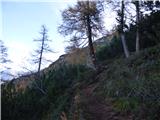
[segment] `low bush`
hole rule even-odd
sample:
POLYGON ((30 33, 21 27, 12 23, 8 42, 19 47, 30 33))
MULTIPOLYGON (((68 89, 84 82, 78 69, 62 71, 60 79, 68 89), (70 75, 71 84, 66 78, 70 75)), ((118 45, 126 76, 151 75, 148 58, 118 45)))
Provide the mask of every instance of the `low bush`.
MULTIPOLYGON (((74 86, 77 82, 82 81, 80 82, 87 80, 87 77, 84 76, 89 76, 88 72, 91 75, 90 69, 82 65, 63 65, 65 66, 61 66, 57 69, 50 69, 47 73, 42 75, 40 79, 43 81, 43 88, 46 93, 47 94, 44 94, 35 87, 35 84, 33 84, 26 89, 25 91, 21 92, 16 92, 14 84, 10 84, 3 87, 2 88, 2 119, 7 120, 41 120, 46 119, 55 120, 59 120, 60 115, 62 111, 69 112, 70 107, 73 95, 75 90, 74 86)), ((37 85, 41 81, 36 81, 37 85)))
POLYGON ((159 45, 152 48, 144 50, 140 54, 131 56, 130 58, 126 60, 122 59, 118 59, 114 61, 109 65, 108 64, 108 68, 102 75, 104 78, 103 82, 100 84, 98 89, 98 93, 105 97, 110 97, 114 99, 114 105, 117 110, 123 111, 125 112, 130 111, 135 113, 139 118, 140 119, 145 116, 145 118, 151 120, 155 120, 159 114, 160 110, 160 86, 160 60, 159 62, 160 56, 160 52, 159 45), (142 108, 144 112, 142 115, 142 108), (152 108, 154 109, 150 109, 150 107, 152 108))
POLYGON ((114 59, 112 58, 117 57, 123 53, 123 50, 121 42, 119 38, 115 36, 115 38, 114 36, 110 43, 102 46, 98 48, 96 54, 98 61, 103 61, 107 59, 114 59))

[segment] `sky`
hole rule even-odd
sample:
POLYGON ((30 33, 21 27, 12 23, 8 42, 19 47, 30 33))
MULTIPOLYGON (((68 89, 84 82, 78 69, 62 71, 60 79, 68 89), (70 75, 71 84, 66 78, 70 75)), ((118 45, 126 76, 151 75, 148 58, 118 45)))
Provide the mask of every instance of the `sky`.
MULTIPOLYGON (((32 40, 40 38, 40 34, 39 33, 41 29, 41 25, 46 25, 48 32, 49 39, 53 41, 50 43, 50 47, 55 51, 55 53, 51 53, 46 55, 49 60, 55 61, 59 56, 60 55, 64 54, 65 42, 64 44, 65 38, 61 36, 60 35, 57 31, 57 27, 61 22, 61 15, 60 11, 64 9, 64 8, 68 6, 67 4, 74 4, 71 2, 72 3, 66 2, 68 3, 62 2, 29 2, 7 1, 2 1, 0 5, 1 12, 0 16, 1 20, 0 25, 1 23, 0 39, 2 39, 7 47, 8 47, 8 51, 9 57, 12 61, 13 63, 9 65, 12 69, 12 73, 15 74, 18 72, 24 71, 22 69, 24 66, 28 69, 34 70, 37 69, 37 66, 31 66, 31 55, 33 52, 37 47, 37 44, 32 40)), ((49 63, 41 67, 46 67, 49 63)))
MULTIPOLYGON (((56 2, 57 0, 4 0, 0 0, 0 33, 0 39, 4 41, 5 44, 8 48, 9 59, 12 60, 12 63, 8 64, 11 69, 10 72, 15 75, 19 73, 22 73, 22 71, 26 71, 24 67, 30 70, 36 70, 38 66, 34 66, 31 62, 31 55, 36 48, 37 48, 37 45, 33 40, 41 37, 39 33, 41 29, 41 25, 46 25, 48 32, 49 39, 53 41, 50 43, 50 47, 56 52, 54 53, 46 54, 47 59, 54 61, 61 55, 65 53, 64 49, 66 46, 66 38, 59 34, 57 30, 57 27, 62 23, 61 12, 62 11, 70 5, 73 5, 75 2, 75 0, 59 0, 56 2)), ((112 17, 114 14, 112 16, 111 12, 106 13, 108 16, 106 20, 108 25, 112 24, 115 22, 112 17)), ((46 67, 51 63, 44 63, 46 64, 42 66, 42 68, 46 67)))

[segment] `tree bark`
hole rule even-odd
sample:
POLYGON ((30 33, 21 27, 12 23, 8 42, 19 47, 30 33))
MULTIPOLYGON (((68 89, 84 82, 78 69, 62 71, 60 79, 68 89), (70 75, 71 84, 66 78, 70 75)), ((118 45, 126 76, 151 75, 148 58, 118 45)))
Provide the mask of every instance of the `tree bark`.
POLYGON ((124 1, 122 0, 121 11, 121 34, 120 32, 121 36, 120 34, 121 37, 123 48, 125 55, 126 58, 130 57, 129 56, 129 52, 128 47, 126 43, 124 32, 124 9, 125 5, 124 7, 124 1))
POLYGON ((41 47, 40 55, 39 60, 38 73, 38 80, 40 80, 40 88, 43 89, 42 80, 40 78, 40 73, 42 61, 42 56, 44 48, 44 44, 45 38, 46 30, 43 26, 43 31, 42 35, 43 35, 41 47))
POLYGON ((139 6, 139 1, 135 1, 136 11, 136 52, 139 53, 140 47, 140 42, 139 44, 140 38, 140 37, 139 34, 140 36, 139 31, 139 17, 140 19, 139 15, 140 11, 139 6))
MULTIPOLYGON (((91 22, 89 12, 87 15, 87 31, 89 46, 90 52, 90 56, 92 60, 94 67, 97 68, 96 65, 96 58, 93 45, 92 38, 92 33, 91 22)), ((88 5, 89 8, 89 1, 87 1, 88 5)))

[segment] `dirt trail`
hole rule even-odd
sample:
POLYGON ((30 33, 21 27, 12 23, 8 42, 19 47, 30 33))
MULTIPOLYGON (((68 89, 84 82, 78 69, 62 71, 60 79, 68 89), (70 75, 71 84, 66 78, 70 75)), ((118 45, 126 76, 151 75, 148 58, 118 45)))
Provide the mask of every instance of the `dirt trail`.
POLYGON ((111 103, 109 102, 104 102, 104 100, 99 96, 97 96, 93 95, 93 92, 96 87, 97 86, 93 84, 89 86, 82 90, 82 96, 81 100, 83 100, 82 103, 84 107, 83 109, 83 113, 86 120, 133 120, 131 115, 123 115, 118 112, 116 112, 114 111, 111 103))

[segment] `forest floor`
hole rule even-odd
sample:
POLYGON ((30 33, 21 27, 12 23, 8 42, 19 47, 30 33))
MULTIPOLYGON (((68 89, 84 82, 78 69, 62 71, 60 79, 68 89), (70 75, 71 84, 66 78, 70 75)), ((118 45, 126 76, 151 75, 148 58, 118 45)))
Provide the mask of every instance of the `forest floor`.
POLYGON ((100 96, 94 95, 94 91, 97 85, 95 83, 93 84, 92 84, 88 86, 83 89, 82 90, 80 98, 81 102, 80 104, 83 106, 82 111, 83 116, 85 120, 133 120, 133 116, 129 113, 127 114, 123 114, 114 110, 113 107, 112 102, 108 99, 109 100, 105 100, 100 96))

